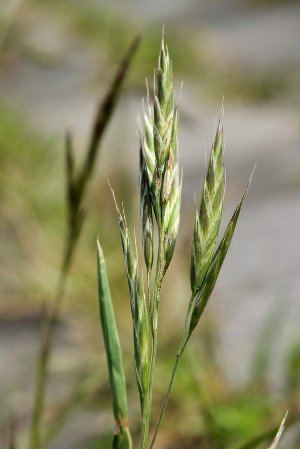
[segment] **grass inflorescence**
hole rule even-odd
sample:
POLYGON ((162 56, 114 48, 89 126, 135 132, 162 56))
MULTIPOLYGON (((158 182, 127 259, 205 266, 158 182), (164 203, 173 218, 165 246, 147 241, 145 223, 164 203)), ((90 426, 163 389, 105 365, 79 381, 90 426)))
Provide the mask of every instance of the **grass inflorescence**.
MULTIPOLYGON (((251 182, 252 174, 225 230, 223 236, 219 237, 223 211, 223 203, 225 187, 225 179, 223 161, 224 140, 223 135, 223 110, 215 133, 198 208, 195 213, 190 269, 190 283, 191 293, 184 322, 182 335, 165 397, 151 438, 150 431, 152 415, 152 404, 158 340, 158 328, 160 293, 165 275, 172 261, 179 227, 182 180, 178 154, 178 134, 179 114, 174 94, 172 63, 163 37, 154 80, 152 99, 147 84, 147 99, 144 109, 143 119, 139 119, 140 151, 139 159, 140 181, 140 202, 143 257, 139 260, 135 232, 132 237, 128 227, 124 210, 119 208, 112 190, 117 211, 124 259, 128 283, 133 329, 134 360, 137 386, 139 391, 141 424, 139 448, 145 449, 154 447, 177 370, 186 347, 209 301, 232 240, 243 204, 251 182)), ((102 328, 107 355, 115 418, 117 430, 113 442, 113 448, 131 449, 132 445, 128 423, 126 419, 127 438, 118 440, 118 436, 122 431, 116 412, 116 395, 120 392, 121 399, 126 399, 126 390, 123 375, 117 379, 116 374, 123 371, 119 345, 118 340, 102 250, 98 243, 99 276, 99 299, 102 328), (106 313, 109 305, 110 315, 106 313)), ((270 449, 276 448, 283 429, 282 425, 270 449)))

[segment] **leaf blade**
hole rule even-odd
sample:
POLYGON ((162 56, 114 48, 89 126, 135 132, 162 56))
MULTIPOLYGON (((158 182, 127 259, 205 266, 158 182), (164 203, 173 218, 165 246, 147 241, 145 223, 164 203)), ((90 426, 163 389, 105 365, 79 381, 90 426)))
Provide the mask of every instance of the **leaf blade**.
POLYGON ((123 365, 121 349, 111 297, 104 256, 102 248, 98 240, 97 243, 98 279, 99 304, 100 318, 108 365, 110 386, 111 390, 114 416, 116 421, 116 428, 113 446, 115 448, 131 448, 131 438, 128 426, 128 412, 125 374, 123 365))

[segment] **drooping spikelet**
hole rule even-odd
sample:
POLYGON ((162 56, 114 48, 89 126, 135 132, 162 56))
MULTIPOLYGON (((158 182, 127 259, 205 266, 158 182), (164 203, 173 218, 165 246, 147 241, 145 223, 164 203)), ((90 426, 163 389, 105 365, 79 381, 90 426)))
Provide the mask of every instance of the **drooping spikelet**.
POLYGON ((221 120, 218 125, 210 156, 206 177, 204 182, 200 207, 196 212, 192 246, 190 277, 191 288, 194 293, 200 288, 205 275, 212 260, 219 231, 223 206, 224 184, 223 161, 223 134, 221 120))

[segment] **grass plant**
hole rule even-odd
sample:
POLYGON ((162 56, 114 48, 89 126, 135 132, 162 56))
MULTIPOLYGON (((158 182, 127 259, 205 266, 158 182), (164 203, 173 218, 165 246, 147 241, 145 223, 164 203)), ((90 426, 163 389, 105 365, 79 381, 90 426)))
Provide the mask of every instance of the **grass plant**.
MULTIPOLYGON (((223 257, 227 250, 224 242, 222 256, 219 247, 227 234, 227 245, 229 245, 241 204, 237 208, 230 230, 218 244, 218 237, 223 208, 224 190, 223 143, 222 116, 217 127, 198 208, 195 213, 190 270, 191 295, 183 333, 168 391, 155 427, 151 411, 156 364, 157 334, 161 285, 172 258, 178 230, 181 183, 177 144, 178 111, 175 105, 172 83, 172 64, 166 47, 163 42, 156 75, 153 99, 149 92, 145 116, 140 122, 140 200, 143 254, 138 255, 135 235, 130 234, 123 208, 117 207, 130 294, 135 357, 135 369, 141 407, 141 447, 155 446, 156 438, 176 373, 191 335, 205 308, 223 257), (149 431, 153 428, 153 438, 149 431)), ((251 449, 267 446, 277 432, 278 406, 268 399, 267 388, 257 391, 246 389, 229 391, 224 371, 219 374, 223 379, 221 398, 214 394, 214 381, 210 381, 209 361, 205 356, 199 363, 199 350, 191 353, 191 347, 181 366, 180 375, 174 393, 173 411, 176 416, 183 414, 186 406, 199 409, 196 434, 190 427, 195 425, 195 416, 192 423, 178 429, 170 426, 170 447, 204 447, 240 449, 251 449), (184 382, 192 377, 191 357, 196 373, 194 383, 186 387, 184 382), (267 420, 267 429, 256 433, 260 423, 267 420), (205 369, 206 379, 198 374, 205 369), (251 412, 257 417, 253 422, 251 412), (238 415, 241 421, 234 419, 238 415)), ((35 426, 30 429, 39 438, 30 441, 31 447, 47 448, 69 419, 74 410, 87 404, 94 405, 95 398, 101 397, 101 407, 107 407, 105 378, 99 394, 99 380, 96 372, 79 380, 65 402, 52 411, 46 427, 42 427, 42 421, 55 323, 59 319, 66 283, 84 220, 83 206, 87 187, 92 176, 103 133, 119 94, 112 88, 104 103, 100 103, 97 117, 90 140, 86 158, 78 171, 74 158, 72 136, 68 134, 66 141, 68 225, 63 258, 67 263, 58 310, 55 314, 54 302, 47 307, 44 317, 44 333, 48 338, 42 341, 41 354, 47 354, 37 362, 45 369, 37 374, 41 377, 38 387, 43 402, 34 403, 39 409, 35 426)), ((35 173, 41 167, 40 154, 42 152, 44 165, 53 167, 53 148, 42 142, 42 149, 35 150, 40 137, 35 134, 31 138, 22 121, 6 115, 1 109, 0 145, 2 150, 7 147, 7 154, 2 153, 1 195, 14 192, 16 197, 31 198, 39 216, 43 217, 44 231, 48 231, 53 215, 60 215, 61 206, 57 214, 57 202, 41 204, 40 185, 25 182, 21 175, 20 165, 29 172, 36 166, 35 173)), ((98 242, 99 293, 101 320, 107 357, 115 420, 115 433, 112 444, 115 449, 131 449, 135 440, 137 426, 134 418, 129 429, 126 383, 121 351, 110 293, 102 248, 98 242)), ((295 341, 286 368, 286 390, 284 394, 289 402, 290 416, 288 425, 296 423, 299 415, 296 394, 299 390, 299 344, 295 341)), ((253 365, 255 380, 261 388, 269 363, 270 349, 274 340, 268 327, 259 342, 259 351, 253 365)), ((21 443, 17 441, 18 419, 10 419, 7 446, 15 449, 21 443)), ((87 443, 87 447, 108 448, 109 442, 105 429, 101 437, 87 443)), ((166 382, 165 373, 171 369, 169 349, 164 353, 163 375, 156 392, 166 382)), ((283 429, 283 423, 269 449, 279 448, 279 439, 283 429)), ((273 334, 278 334, 278 324, 273 315, 269 318, 273 334)), ((121 88, 123 75, 120 67, 114 83, 121 88)), ((114 284, 113 293, 123 294, 122 286, 114 284)), ((43 172, 40 177, 44 183, 49 182, 49 177, 43 172)), ((102 236, 106 248, 108 242, 103 231, 102 236)), ((22 279, 22 300, 24 297, 24 279, 22 279)), ((130 389, 132 383, 127 371, 130 389)), ((207 344, 204 334, 203 345, 207 344)))
MULTIPOLYGON (((160 294, 164 278, 172 260, 178 234, 182 185, 182 178, 179 165, 177 137, 179 114, 175 101, 173 82, 172 63, 163 37, 154 81, 152 102, 147 87, 147 100, 143 120, 139 119, 140 129, 140 199, 142 238, 144 268, 139 260, 135 233, 131 235, 127 223, 124 209, 119 207, 112 191, 117 211, 124 259, 128 283, 133 329, 134 363, 140 402, 141 427, 139 449, 150 449, 154 447, 178 367, 187 345, 208 303, 232 240, 236 226, 251 180, 252 175, 219 243, 218 239, 223 210, 224 189, 225 185, 223 162, 223 116, 219 121, 212 146, 199 206, 196 212, 192 243, 190 274, 191 295, 188 304, 182 335, 165 397, 151 438, 150 432, 153 393, 158 340, 158 326, 160 294)), ((98 271, 100 312, 102 329, 107 357, 116 428, 113 444, 114 449, 132 449, 132 444, 127 417, 126 386, 119 342, 108 284, 108 280, 102 248, 98 241, 98 271)), ((276 449, 284 426, 283 422, 273 443, 269 449, 276 449)))

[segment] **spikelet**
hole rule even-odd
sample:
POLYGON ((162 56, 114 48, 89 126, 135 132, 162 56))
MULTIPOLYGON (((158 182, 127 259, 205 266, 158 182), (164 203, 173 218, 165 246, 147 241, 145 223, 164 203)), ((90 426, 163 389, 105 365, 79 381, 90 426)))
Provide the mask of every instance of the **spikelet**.
POLYGON ((174 100, 173 81, 172 66, 167 47, 164 42, 162 37, 161 51, 160 52, 156 77, 154 99, 154 146, 156 158, 159 168, 167 161, 170 150, 172 138, 174 118, 175 114, 174 107, 174 100))
POLYGON ((150 273, 153 263, 153 235, 154 231, 153 226, 153 218, 151 201, 148 180, 146 165, 143 154, 142 149, 140 149, 140 205, 142 224, 142 239, 144 252, 144 256, 147 272, 150 273))
POLYGON ((177 129, 178 119, 178 114, 176 111, 176 114, 173 126, 173 130, 171 150, 167 161, 165 167, 161 193, 162 226, 164 235, 165 259, 164 271, 165 273, 171 261, 176 243, 178 232, 180 213, 181 194, 182 188, 182 182, 180 179, 178 157, 177 129))
POLYGON ((144 400, 149 386, 149 375, 150 357, 151 343, 149 321, 148 310, 141 277, 138 267, 138 261, 136 245, 132 241, 129 232, 124 211, 121 213, 116 203, 118 215, 121 239, 129 289, 130 297, 131 311, 133 323, 134 351, 135 367, 137 381, 140 397, 141 406, 143 407, 144 400))
POLYGON ((157 174, 157 164, 154 146, 154 129, 153 106, 150 101, 149 89, 147 83, 147 112, 144 106, 143 123, 139 120, 141 140, 141 147, 143 159, 145 166, 145 177, 147 174, 147 182, 148 184, 151 202, 156 221, 158 224, 160 221, 160 203, 159 199, 160 191, 160 183, 157 174))
POLYGON ((253 172, 252 172, 247 186, 243 194, 241 199, 236 208, 214 255, 200 287, 192 297, 188 313, 190 313, 190 317, 186 322, 188 325, 188 329, 187 333, 189 338, 196 326, 207 304, 218 278, 218 276, 231 243, 235 230, 243 203, 251 182, 253 172))
POLYGON ((204 182, 201 202, 200 207, 196 212, 192 246, 190 277, 191 288, 194 293, 200 288, 205 275, 212 260, 219 231, 223 207, 224 181, 223 160, 223 134, 221 120, 219 122, 211 152, 205 181, 204 182))
POLYGON ((135 282, 135 292, 134 290, 136 306, 135 313, 133 318, 134 330, 135 365, 137 382, 140 396, 141 407, 143 410, 145 398, 149 388, 150 374, 151 341, 148 312, 148 309, 142 283, 141 277, 137 274, 135 282))

